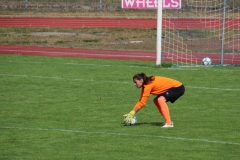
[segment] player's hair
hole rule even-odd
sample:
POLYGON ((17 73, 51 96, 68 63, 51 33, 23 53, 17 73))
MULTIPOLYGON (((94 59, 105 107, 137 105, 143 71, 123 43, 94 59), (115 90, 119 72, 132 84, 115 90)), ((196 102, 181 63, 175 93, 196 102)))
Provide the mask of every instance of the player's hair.
POLYGON ((150 82, 154 80, 154 76, 146 77, 148 76, 144 73, 138 73, 134 75, 133 78, 134 79, 140 80, 143 79, 143 83, 144 85, 149 83, 150 82))

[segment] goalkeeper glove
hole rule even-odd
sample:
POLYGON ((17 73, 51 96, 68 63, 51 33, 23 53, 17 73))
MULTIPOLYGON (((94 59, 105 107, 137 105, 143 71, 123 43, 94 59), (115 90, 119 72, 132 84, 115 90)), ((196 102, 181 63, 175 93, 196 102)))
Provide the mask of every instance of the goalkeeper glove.
POLYGON ((134 118, 134 115, 137 113, 133 110, 129 113, 122 116, 126 117, 124 119, 124 123, 127 125, 131 125, 134 118))

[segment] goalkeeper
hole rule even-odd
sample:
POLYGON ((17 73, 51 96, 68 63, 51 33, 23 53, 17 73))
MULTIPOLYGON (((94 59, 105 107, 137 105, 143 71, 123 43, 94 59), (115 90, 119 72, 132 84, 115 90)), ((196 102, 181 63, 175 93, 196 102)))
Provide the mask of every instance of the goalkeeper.
POLYGON ((139 73, 135 75, 134 74, 133 79, 134 85, 138 88, 142 89, 139 101, 135 105, 130 113, 124 115, 125 119, 125 124, 131 124, 131 122, 135 114, 141 109, 145 106, 150 94, 156 95, 156 96, 153 100, 154 103, 165 120, 165 122, 162 127, 163 128, 173 127, 173 123, 170 117, 169 109, 166 102, 171 101, 169 102, 173 103, 180 97, 184 94, 185 90, 184 85, 180 82, 176 80, 170 78, 158 76, 154 76, 146 77, 148 76, 144 73, 139 73))

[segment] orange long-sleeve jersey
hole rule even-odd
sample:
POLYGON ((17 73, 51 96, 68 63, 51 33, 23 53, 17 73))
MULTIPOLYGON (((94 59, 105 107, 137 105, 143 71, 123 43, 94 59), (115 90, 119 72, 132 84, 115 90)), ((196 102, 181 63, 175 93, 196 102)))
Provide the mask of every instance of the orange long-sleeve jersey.
POLYGON ((182 84, 182 83, 176 80, 170 78, 158 76, 154 76, 154 80, 151 82, 143 86, 142 89, 139 101, 136 104, 133 108, 134 111, 137 107, 139 110, 145 106, 148 99, 150 95, 151 94, 156 95, 160 95, 166 92, 168 89, 181 86, 182 84))

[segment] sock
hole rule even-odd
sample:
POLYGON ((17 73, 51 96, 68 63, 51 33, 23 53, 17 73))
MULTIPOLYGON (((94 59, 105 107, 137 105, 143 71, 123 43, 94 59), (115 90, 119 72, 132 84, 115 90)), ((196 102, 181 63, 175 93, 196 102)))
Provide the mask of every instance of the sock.
POLYGON ((156 106, 158 109, 159 113, 163 116, 161 109, 161 107, 159 105, 157 98, 154 98, 153 101, 156 106))
POLYGON ((170 125, 172 124, 172 121, 171 120, 168 106, 167 106, 165 98, 161 97, 157 99, 158 101, 159 106, 161 111, 161 113, 164 118, 166 123, 170 125))

